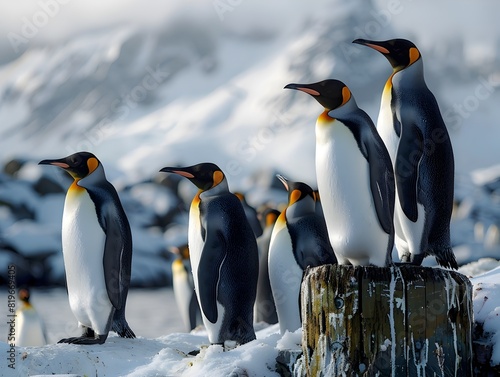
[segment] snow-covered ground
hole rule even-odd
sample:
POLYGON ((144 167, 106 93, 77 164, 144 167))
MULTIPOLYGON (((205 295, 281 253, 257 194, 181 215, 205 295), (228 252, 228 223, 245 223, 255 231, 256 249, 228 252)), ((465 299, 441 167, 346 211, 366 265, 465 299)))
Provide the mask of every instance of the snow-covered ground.
MULTIPOLYGON (((91 376, 124 376, 137 377, 160 376, 233 376, 276 377, 276 358, 280 350, 300 350, 301 335, 300 330, 295 333, 287 333, 281 338, 278 325, 256 324, 257 339, 225 353, 221 346, 209 346, 207 336, 201 327, 190 333, 183 332, 171 290, 157 290, 131 290, 129 299, 127 315, 130 325, 136 332, 138 339, 122 339, 112 334, 104 345, 88 346, 53 344, 42 347, 16 347, 15 352, 15 370, 9 369, 6 357, 0 358, 0 376, 5 377, 63 374, 71 374, 91 376), (200 350, 200 354, 194 355, 189 352, 200 350)), ((483 259, 464 266, 459 271, 472 278, 474 293, 474 319, 484 324, 485 341, 495 345, 500 334, 500 318, 498 314, 500 297, 500 263, 493 259, 483 259)), ((44 317, 51 342, 61 337, 78 334, 63 290, 51 291, 34 291, 33 302, 44 317), (53 309, 55 304, 58 309, 56 313, 53 309)), ((492 365, 500 365, 500 349, 493 345, 492 365)), ((0 342, 0 354, 9 355, 10 347, 5 343, 0 342)))

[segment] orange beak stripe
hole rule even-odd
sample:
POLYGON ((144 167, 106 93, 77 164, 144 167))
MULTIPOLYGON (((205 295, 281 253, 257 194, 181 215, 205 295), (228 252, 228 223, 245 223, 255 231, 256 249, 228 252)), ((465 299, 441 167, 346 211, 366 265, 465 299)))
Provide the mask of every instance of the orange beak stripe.
POLYGON ((318 91, 308 88, 301 87, 296 89, 299 90, 314 96, 320 96, 320 93, 318 91))
POLYGON ((172 172, 176 174, 180 175, 187 178, 194 178, 194 175, 188 172, 183 171, 173 170, 172 172))
POLYGON ((366 46, 370 47, 384 54, 389 54, 390 52, 389 50, 384 47, 377 45, 368 43, 366 46))

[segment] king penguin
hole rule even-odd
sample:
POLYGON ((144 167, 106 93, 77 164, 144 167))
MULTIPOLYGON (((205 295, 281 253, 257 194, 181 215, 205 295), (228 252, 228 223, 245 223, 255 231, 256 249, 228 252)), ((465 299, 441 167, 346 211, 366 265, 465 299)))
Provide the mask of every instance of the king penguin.
POLYGON ((393 71, 386 83, 383 91, 377 125, 377 129, 387 147, 394 167, 396 187, 395 226, 395 243, 401 261, 420 265, 425 255, 434 255, 439 265, 456 269, 458 266, 450 242, 450 223, 453 205, 454 187, 454 158, 450 138, 436 99, 425 83, 421 53, 413 43, 404 39, 396 39, 385 41, 373 41, 358 39, 352 42, 370 47, 383 54, 391 64, 393 71))
POLYGON ((293 332, 301 327, 300 302, 300 290, 304 271, 308 266, 313 267, 325 264, 333 264, 337 262, 328 238, 327 230, 322 219, 316 213, 316 205, 314 192, 307 184, 300 182, 292 182, 280 175, 277 175, 288 191, 288 205, 278 218, 274 226, 270 243, 268 260, 270 281, 277 312, 281 335, 286 331, 293 332))
POLYGON ((274 324, 278 323, 278 319, 275 304, 269 279, 268 259, 270 242, 274 225, 280 213, 279 211, 273 208, 266 208, 261 214, 260 212, 263 231, 261 236, 257 238, 257 242, 259 254, 259 271, 256 300, 254 312, 254 318, 255 322, 265 322, 269 324, 274 324))
POLYGON ((315 98, 325 109, 318 118, 316 124, 316 173, 319 193, 331 244, 340 264, 387 266, 390 262, 394 239, 393 215, 394 207, 394 188, 393 171, 389 154, 370 117, 358 107, 349 88, 341 81, 331 79, 311 84, 290 84, 284 87, 305 92, 315 98))
POLYGON ((172 263, 173 287, 174 294, 179 311, 186 328, 189 331, 193 330, 197 325, 201 323, 201 314, 194 287, 194 283, 191 271, 191 266, 189 258, 189 249, 187 244, 175 249, 176 258, 172 263))
POLYGON ((125 318, 125 306, 130 282, 132 254, 132 238, 129 224, 115 188, 107 181, 102 164, 91 152, 80 152, 61 159, 43 160, 39 164, 53 165, 61 168, 70 174, 74 180, 67 192, 64 207, 62 226, 62 246, 70 308, 84 331, 82 336, 62 339, 58 343, 91 344, 104 344, 110 330, 117 332, 121 337, 136 338, 125 318))
POLYGON ((241 202, 245 212, 247 219, 253 230, 256 238, 261 237, 263 230, 257 215, 257 211, 247 202, 245 195, 241 192, 233 192, 238 197, 241 202))
POLYGON ((193 278, 196 292, 202 313, 203 322, 207 331, 210 344, 223 344, 227 341, 243 344, 256 338, 253 326, 253 309, 255 301, 259 266, 257 245, 254 233, 246 218, 242 205, 238 198, 230 192, 225 175, 217 165, 210 163, 203 163, 186 167, 165 167, 159 171, 174 173, 187 178, 199 188, 190 206, 188 233, 188 240, 193 278))
POLYGON ((16 321, 15 323, 16 327, 15 331, 16 337, 16 346, 43 346, 47 344, 47 340, 44 323, 38 313, 30 302, 30 291, 26 288, 21 288, 19 291, 18 296, 21 302, 21 306, 16 311, 16 321))

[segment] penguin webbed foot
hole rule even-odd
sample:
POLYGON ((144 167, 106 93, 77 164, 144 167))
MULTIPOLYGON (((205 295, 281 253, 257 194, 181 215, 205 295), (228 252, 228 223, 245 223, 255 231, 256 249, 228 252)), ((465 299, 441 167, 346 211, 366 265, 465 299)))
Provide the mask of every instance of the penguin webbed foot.
POLYGON ((74 337, 61 339, 58 343, 77 344, 83 345, 104 344, 107 338, 107 335, 97 335, 94 337, 86 337, 88 336, 74 337))
POLYGON ((402 254, 400 263, 395 263, 395 265, 399 266, 406 265, 421 266, 422 262, 426 255, 425 253, 417 254, 413 254, 409 252, 402 254))
POLYGON ((442 267, 446 268, 450 268, 456 270, 458 269, 458 264, 455 257, 454 253, 451 247, 446 247, 448 248, 442 248, 437 251, 428 251, 429 255, 434 255, 436 259, 436 262, 442 267))

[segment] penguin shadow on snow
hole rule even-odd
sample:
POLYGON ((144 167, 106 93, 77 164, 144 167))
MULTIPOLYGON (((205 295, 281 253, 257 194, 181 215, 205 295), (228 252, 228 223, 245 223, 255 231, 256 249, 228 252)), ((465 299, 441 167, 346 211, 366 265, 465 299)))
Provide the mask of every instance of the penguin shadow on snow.
POLYGON ((104 344, 110 330, 117 332, 120 337, 135 339, 135 335, 125 319, 125 309, 131 274, 132 240, 129 223, 115 189, 106 178, 103 166, 95 155, 88 152, 80 152, 61 159, 43 160, 39 164, 59 167, 71 175, 74 180, 66 193, 62 223, 62 247, 68 294, 70 307, 83 331, 82 336, 62 339, 58 343, 87 344, 104 344))

